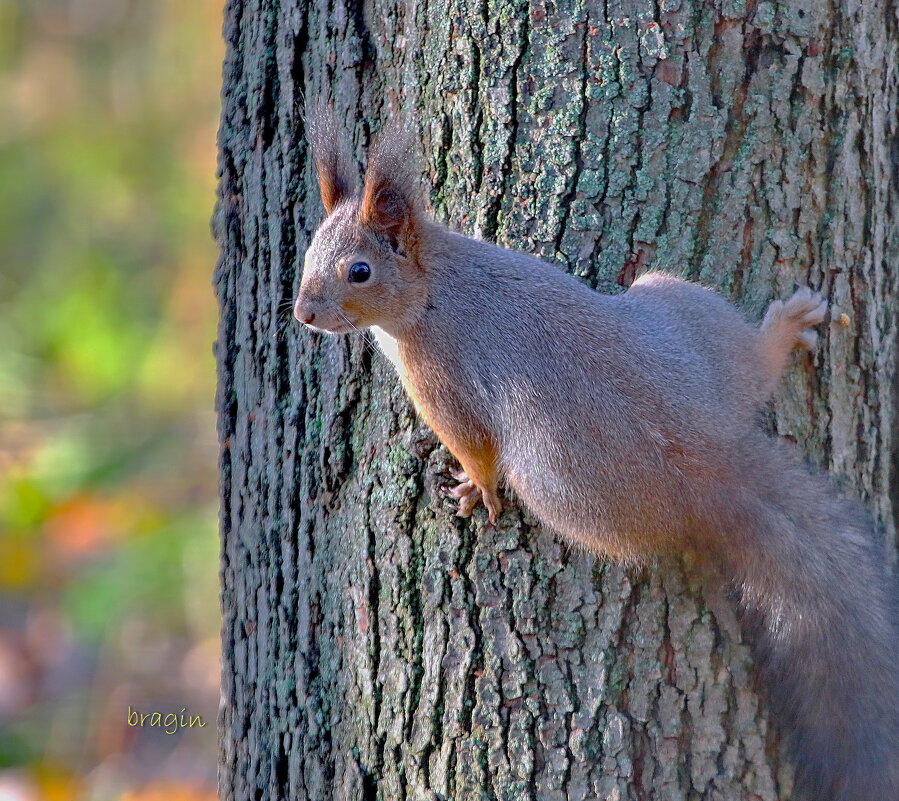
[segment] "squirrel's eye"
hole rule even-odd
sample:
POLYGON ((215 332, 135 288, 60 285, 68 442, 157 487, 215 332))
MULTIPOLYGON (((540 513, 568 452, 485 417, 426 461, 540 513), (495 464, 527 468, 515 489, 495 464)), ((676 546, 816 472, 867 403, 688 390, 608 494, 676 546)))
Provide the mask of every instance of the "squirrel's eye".
POLYGON ((367 262, 359 261, 352 264, 348 272, 349 281, 353 283, 362 283, 368 280, 371 275, 371 268, 367 262))

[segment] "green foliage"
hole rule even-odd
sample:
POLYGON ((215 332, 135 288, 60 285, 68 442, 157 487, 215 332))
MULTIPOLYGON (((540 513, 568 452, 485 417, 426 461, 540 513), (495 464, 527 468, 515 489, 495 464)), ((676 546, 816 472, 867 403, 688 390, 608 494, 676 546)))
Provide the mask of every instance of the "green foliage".
MULTIPOLYGON (((216 256, 208 225, 214 200, 215 146, 221 54, 219 0, 127 2, 60 2, 18 0, 0 5, 0 342, 0 602, 24 613, 18 620, 0 619, 0 638, 27 627, 39 608, 86 648, 103 648, 97 659, 113 658, 119 633, 137 621, 161 641, 177 636, 189 644, 215 635, 218 625, 212 346, 216 312, 210 281, 216 256)), ((61 699, 41 699, 0 738, 0 754, 6 765, 26 761, 23 735, 61 699)), ((115 684, 118 667, 114 663, 99 671, 115 684)), ((43 753, 44 760, 63 760, 61 754, 43 753)))

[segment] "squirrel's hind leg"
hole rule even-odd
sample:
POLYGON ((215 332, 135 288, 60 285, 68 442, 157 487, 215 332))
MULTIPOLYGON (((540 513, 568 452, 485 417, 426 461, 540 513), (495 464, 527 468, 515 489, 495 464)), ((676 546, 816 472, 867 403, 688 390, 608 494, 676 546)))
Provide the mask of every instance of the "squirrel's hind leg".
POLYGON ((817 341, 817 335, 813 328, 825 320, 828 306, 827 301, 807 287, 801 287, 786 301, 775 300, 768 308, 760 328, 762 357, 765 365, 767 394, 773 392, 780 380, 787 366, 790 355, 795 348, 813 352, 817 341))

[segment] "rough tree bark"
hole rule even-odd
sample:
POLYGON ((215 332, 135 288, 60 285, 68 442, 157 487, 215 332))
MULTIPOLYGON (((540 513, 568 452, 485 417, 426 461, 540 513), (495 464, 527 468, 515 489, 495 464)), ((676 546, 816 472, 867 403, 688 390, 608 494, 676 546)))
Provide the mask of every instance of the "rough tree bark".
POLYGON ((615 292, 645 265, 705 282, 741 304, 752 318, 796 281, 820 288, 847 318, 823 331, 819 353, 793 369, 772 410, 771 426, 869 501, 895 559, 899 442, 896 384, 899 320, 899 20, 891 0, 654 0, 366 0, 229 0, 227 10, 217 235, 223 252, 215 278, 222 313, 218 345, 222 487, 224 702, 221 724, 221 792, 226 801, 282 799, 497 799, 788 799, 790 776, 753 684, 748 652, 725 609, 678 568, 624 569, 569 549, 518 508, 499 531, 456 519, 440 490, 450 458, 415 417, 386 360, 361 338, 323 338, 297 329, 288 310, 300 278, 303 251, 321 215, 300 114, 303 96, 331 92, 353 131, 360 161, 373 130, 401 108, 416 115, 425 157, 422 170, 437 219, 470 233, 545 257, 603 291, 615 292))

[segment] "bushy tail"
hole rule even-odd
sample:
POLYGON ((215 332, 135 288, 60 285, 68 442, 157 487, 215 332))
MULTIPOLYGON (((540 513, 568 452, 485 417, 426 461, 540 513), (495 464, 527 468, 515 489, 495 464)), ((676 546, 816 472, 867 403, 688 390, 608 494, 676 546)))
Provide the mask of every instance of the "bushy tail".
POLYGON ((734 534, 718 555, 733 582, 742 616, 755 651, 776 721, 791 747, 801 798, 811 801, 899 801, 899 606, 894 581, 886 574, 883 559, 863 508, 837 497, 824 478, 813 476, 784 444, 761 437, 748 443, 747 470, 740 483, 742 490, 721 497, 719 529, 734 534))

